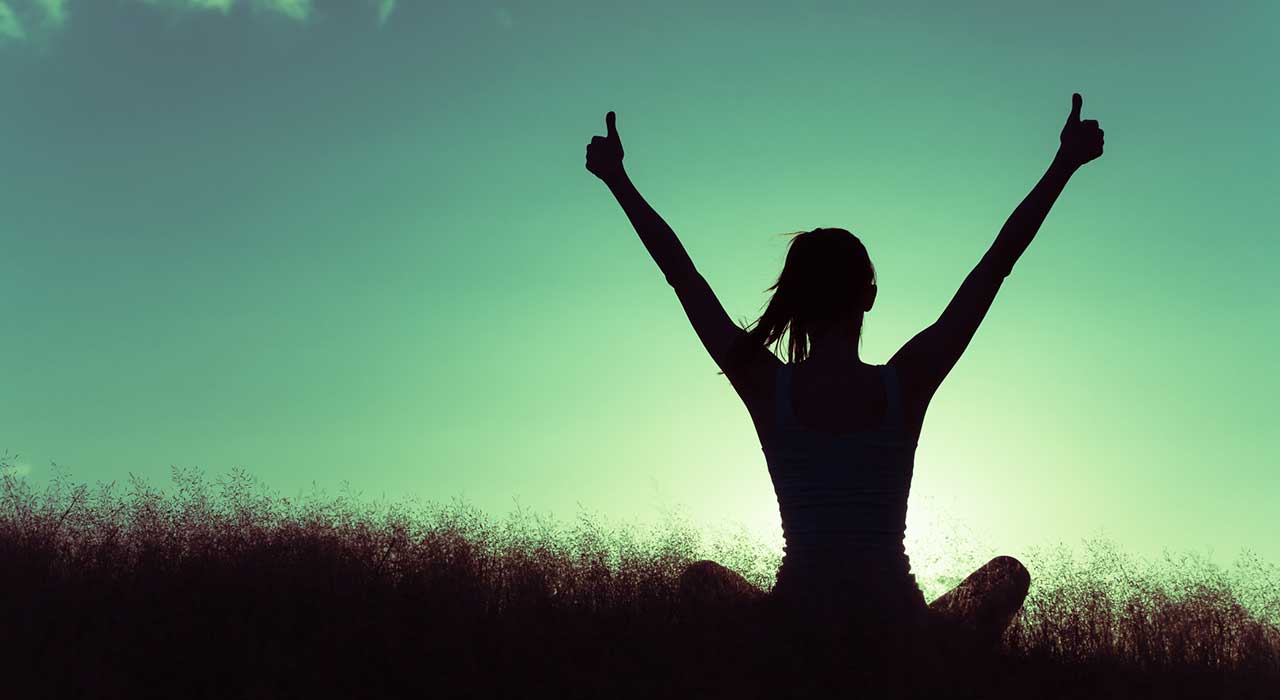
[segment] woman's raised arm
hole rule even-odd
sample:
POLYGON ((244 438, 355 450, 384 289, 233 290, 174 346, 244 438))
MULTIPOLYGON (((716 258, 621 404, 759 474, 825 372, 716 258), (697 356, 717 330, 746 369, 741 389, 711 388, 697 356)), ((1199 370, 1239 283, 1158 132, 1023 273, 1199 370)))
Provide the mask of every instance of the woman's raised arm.
POLYGON ((622 164, 624 153, 617 131, 615 113, 611 111, 606 114, 607 136, 593 136, 586 153, 586 168, 606 184, 619 202, 648 251, 673 287, 696 273, 693 263, 674 232, 641 195, 630 180, 622 164))
POLYGON ((1080 121, 1081 95, 1073 94, 1072 109, 1060 135, 1060 147, 1044 175, 1009 217, 992 245, 977 265, 970 273, 937 321, 907 342, 889 362, 897 368, 905 390, 917 400, 926 403, 961 356, 982 321, 1003 281, 1032 240, 1049 211, 1069 179, 1080 166, 1101 155, 1103 150, 1103 133, 1096 120, 1080 121))
MULTIPOLYGON (((622 165, 624 152, 616 128, 616 114, 611 111, 606 114, 607 136, 594 136, 586 149, 586 168, 606 184, 619 202, 644 245, 677 295, 700 340, 713 359, 739 391, 755 392, 760 381, 753 375, 765 376, 765 371, 753 372, 750 378, 737 376, 730 367, 729 356, 736 340, 747 333, 728 316, 709 285, 696 268, 674 231, 646 201, 630 180, 622 165)), ((757 353, 761 362, 753 363, 758 369, 777 359, 763 349, 757 353)))

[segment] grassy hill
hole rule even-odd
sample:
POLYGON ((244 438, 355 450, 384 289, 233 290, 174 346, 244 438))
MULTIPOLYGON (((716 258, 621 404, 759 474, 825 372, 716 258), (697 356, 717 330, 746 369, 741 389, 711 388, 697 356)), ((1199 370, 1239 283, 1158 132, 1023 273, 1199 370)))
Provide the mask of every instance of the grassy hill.
POLYGON ((1280 682, 1280 576, 1274 566, 1246 557, 1232 574, 1193 557, 1172 557, 1141 570, 1104 542, 1083 566, 1060 551, 1025 561, 1034 579, 1026 604, 995 654, 920 645, 888 653, 878 645, 848 649, 799 627, 780 625, 748 604, 692 609, 677 597, 677 577, 688 562, 710 555, 766 590, 772 585, 770 563, 748 542, 703 543, 695 531, 678 525, 644 531, 604 527, 587 517, 562 525, 520 511, 498 522, 462 503, 376 506, 346 495, 292 500, 268 494, 241 470, 210 484, 195 470, 175 470, 173 487, 162 491, 135 479, 129 486, 73 484, 62 474, 38 491, 0 459, 0 663, 8 697, 308 697, 548 697, 573 698, 688 697, 1275 698, 1280 682))

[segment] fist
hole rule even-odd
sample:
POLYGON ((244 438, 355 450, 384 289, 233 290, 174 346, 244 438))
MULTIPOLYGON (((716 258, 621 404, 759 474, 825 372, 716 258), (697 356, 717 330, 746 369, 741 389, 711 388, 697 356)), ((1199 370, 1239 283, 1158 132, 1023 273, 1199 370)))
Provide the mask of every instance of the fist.
POLYGON ((1077 93, 1073 93, 1071 112, 1061 132, 1059 153, 1072 167, 1078 167, 1102 155, 1104 142, 1104 133, 1096 120, 1080 120, 1082 97, 1077 93))
POLYGON ((616 128, 616 117, 614 111, 609 111, 606 116, 607 135, 603 136, 594 136, 586 148, 586 169, 604 182, 623 174, 622 162, 624 153, 616 128))

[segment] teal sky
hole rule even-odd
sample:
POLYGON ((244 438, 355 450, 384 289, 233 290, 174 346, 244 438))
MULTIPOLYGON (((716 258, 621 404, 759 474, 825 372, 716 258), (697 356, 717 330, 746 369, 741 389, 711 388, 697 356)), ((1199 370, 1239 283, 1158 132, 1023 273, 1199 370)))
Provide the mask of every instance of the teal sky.
POLYGON ((928 412, 918 452, 908 542, 939 542, 927 524, 939 518, 972 531, 988 555, 1104 534, 1137 554, 1208 549, 1227 562, 1243 547, 1280 561, 1275 525, 1280 465, 1275 429, 1280 321, 1275 50, 1280 13, 1272 3, 837 3, 581 3, 6 0, 0 3, 0 443, 38 480, 55 461, 84 481, 125 481, 131 472, 165 485, 172 464, 219 473, 240 465, 286 494, 347 482, 372 497, 465 498, 497 516, 519 505, 570 520, 583 508, 614 518, 655 521, 663 507, 684 507, 698 522, 778 536, 776 503, 749 415, 698 341, 678 302, 607 189, 583 168, 584 147, 614 109, 632 180, 674 228, 734 319, 754 320, 781 266, 788 231, 838 225, 862 237, 879 272, 880 296, 866 323, 862 359, 879 364, 937 315, 1051 159, 1074 90, 1107 133, 1107 153, 1073 178, 928 412))

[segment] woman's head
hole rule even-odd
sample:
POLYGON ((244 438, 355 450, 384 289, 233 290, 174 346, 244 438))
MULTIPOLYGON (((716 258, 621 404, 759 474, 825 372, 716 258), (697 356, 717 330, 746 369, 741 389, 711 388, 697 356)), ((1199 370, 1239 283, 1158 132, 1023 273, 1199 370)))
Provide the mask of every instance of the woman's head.
POLYGON ((811 354, 814 339, 830 332, 857 334, 860 341, 863 314, 871 309, 876 295, 875 269, 861 241, 849 231, 839 228, 817 228, 810 231, 783 234, 792 236, 783 269, 775 283, 765 290, 774 292, 762 315, 747 330, 747 342, 735 357, 753 347, 766 347, 787 335, 787 360, 793 362, 802 361, 811 354))

